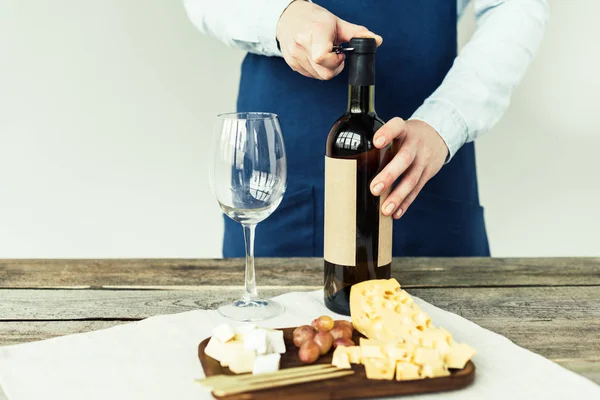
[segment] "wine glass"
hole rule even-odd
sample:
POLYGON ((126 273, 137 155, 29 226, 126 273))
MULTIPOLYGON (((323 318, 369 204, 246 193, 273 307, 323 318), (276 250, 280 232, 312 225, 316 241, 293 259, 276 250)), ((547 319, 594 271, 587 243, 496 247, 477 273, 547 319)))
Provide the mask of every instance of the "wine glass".
POLYGON ((210 173, 211 188, 225 214, 242 225, 244 233, 246 256, 245 279, 245 291, 241 299, 222 305, 218 309, 221 314, 234 320, 243 321, 257 321, 274 317, 283 313, 283 306, 275 301, 260 298, 257 294, 254 261, 254 237, 256 225, 270 215, 280 204, 286 188, 287 174, 286 156, 282 133, 277 115, 269 113, 229 113, 218 115, 215 127, 210 173))

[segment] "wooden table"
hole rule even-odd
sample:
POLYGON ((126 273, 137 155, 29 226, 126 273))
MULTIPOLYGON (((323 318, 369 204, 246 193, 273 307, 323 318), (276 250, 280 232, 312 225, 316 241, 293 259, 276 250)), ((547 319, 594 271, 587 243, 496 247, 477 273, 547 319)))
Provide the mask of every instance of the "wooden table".
MULTIPOLYGON (((599 383, 600 379, 600 258, 504 259, 474 258, 394 259, 393 274, 410 293, 507 337, 513 341, 599 383)), ((153 260, 0 260, 0 345, 15 344, 104 328, 161 314, 177 313, 189 310, 213 308, 222 301, 236 298, 243 284, 243 259, 193 260, 153 260)), ((320 290, 322 283, 322 259, 295 258, 291 259, 257 259, 257 277, 262 295, 272 296, 292 291, 320 290)))

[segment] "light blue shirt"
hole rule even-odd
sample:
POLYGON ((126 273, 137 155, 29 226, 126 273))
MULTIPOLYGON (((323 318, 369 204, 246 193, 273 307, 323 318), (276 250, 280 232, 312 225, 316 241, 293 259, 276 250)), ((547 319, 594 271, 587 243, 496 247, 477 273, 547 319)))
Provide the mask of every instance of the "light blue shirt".
MULTIPOLYGON (((548 17, 548 0, 473 0, 477 27, 473 36, 461 51, 441 85, 415 112, 411 118, 421 120, 432 126, 444 140, 449 150, 448 162, 462 145, 475 139, 492 128, 508 108, 513 90, 522 79, 542 40, 548 17)), ((276 26, 280 16, 291 0, 183 0, 189 18, 200 31, 213 36, 227 44, 253 53, 270 56, 282 56, 276 45, 276 26)), ((471 0, 457 0, 458 19, 471 0)))

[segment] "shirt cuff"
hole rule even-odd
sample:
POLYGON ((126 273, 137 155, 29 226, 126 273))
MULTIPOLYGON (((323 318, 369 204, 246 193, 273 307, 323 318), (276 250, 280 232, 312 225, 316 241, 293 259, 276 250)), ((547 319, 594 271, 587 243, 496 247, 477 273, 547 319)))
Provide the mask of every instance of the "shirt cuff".
POLYGON ((465 120, 452 104, 438 100, 426 100, 424 104, 416 110, 410 119, 420 120, 428 124, 434 128, 444 141, 449 151, 446 163, 448 163, 460 148, 468 139, 468 127, 465 120))
POLYGON ((293 1, 294 0, 267 0, 263 2, 263 7, 256 25, 257 29, 257 38, 260 45, 260 52, 267 56, 281 56, 281 52, 278 48, 276 38, 276 34, 277 24, 282 14, 293 1))

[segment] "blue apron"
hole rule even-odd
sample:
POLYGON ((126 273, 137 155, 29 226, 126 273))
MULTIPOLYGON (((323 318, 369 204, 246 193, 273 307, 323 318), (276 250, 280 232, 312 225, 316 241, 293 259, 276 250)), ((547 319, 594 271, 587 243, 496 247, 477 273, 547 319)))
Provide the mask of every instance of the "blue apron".
MULTIPOLYGON (((256 232, 255 255, 259 257, 285 257, 298 256, 323 257, 324 181, 324 160, 326 139, 331 126, 345 111, 347 103, 347 73, 343 72, 331 81, 321 81, 304 77, 290 69, 282 58, 248 54, 243 62, 237 107, 238 111, 256 111, 273 112, 279 115, 287 152, 288 168, 288 187, 282 203, 272 215, 258 225, 256 232)), ((406 120, 441 83, 457 54, 456 0, 318 0, 314 1, 344 20, 365 26, 383 36, 384 42, 377 53, 375 106, 379 116, 386 121, 397 115, 406 120)), ((394 221, 393 256, 490 256, 482 208, 479 203, 474 150, 473 143, 467 143, 459 150, 454 157, 425 187, 404 216, 394 221)), ((224 216, 225 226, 223 257, 240 257, 245 255, 242 227, 237 223, 224 216)))

